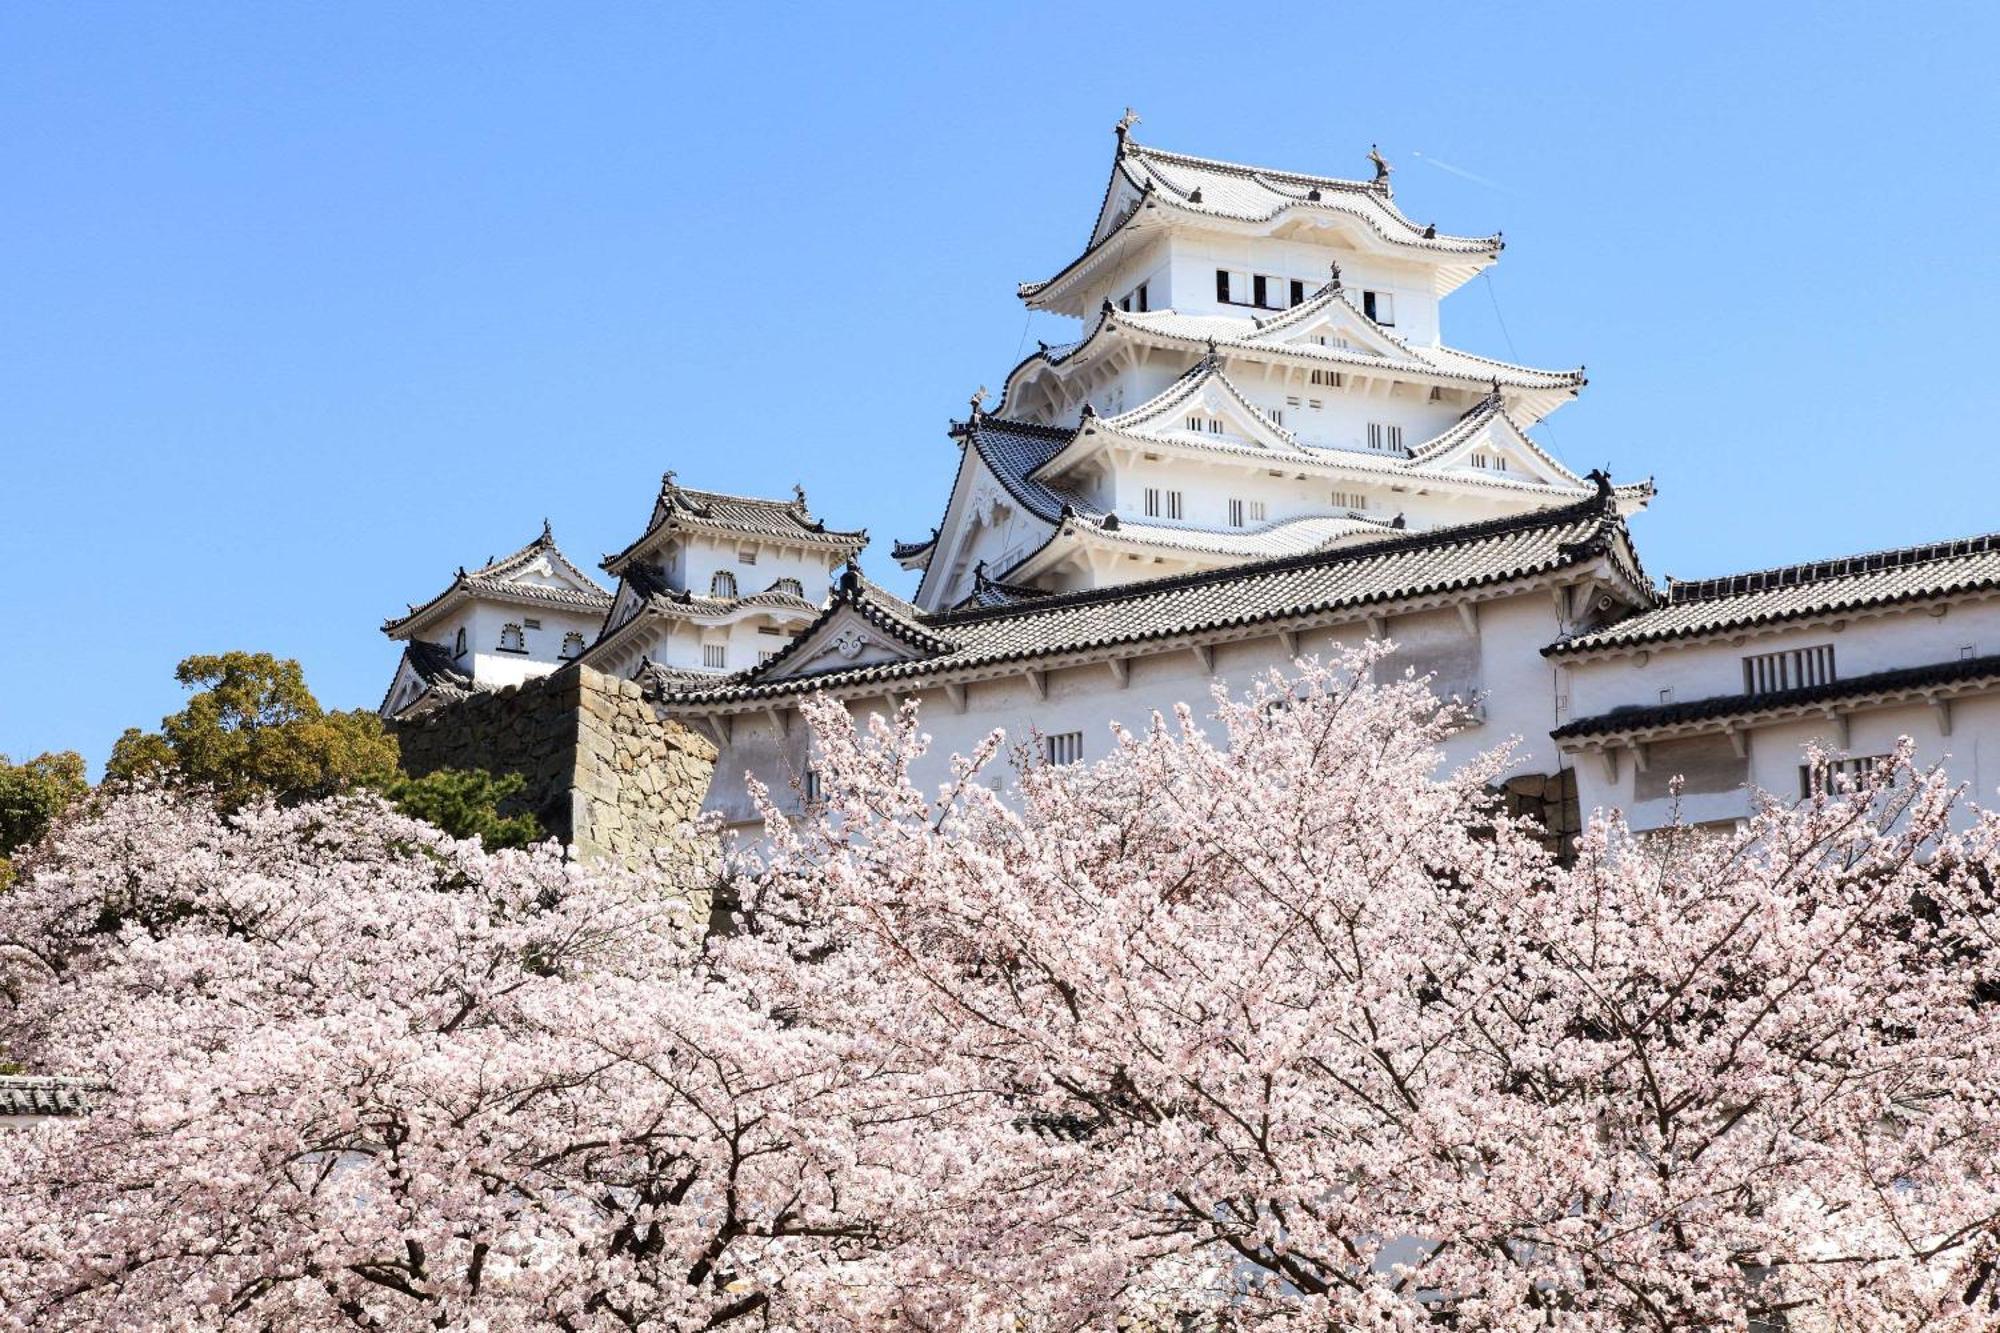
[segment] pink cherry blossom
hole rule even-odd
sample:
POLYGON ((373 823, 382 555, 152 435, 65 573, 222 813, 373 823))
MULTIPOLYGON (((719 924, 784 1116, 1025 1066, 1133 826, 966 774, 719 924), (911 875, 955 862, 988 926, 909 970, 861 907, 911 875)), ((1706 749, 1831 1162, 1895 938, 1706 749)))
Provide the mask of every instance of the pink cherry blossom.
POLYGON ((1101 763, 1050 768, 995 736, 934 791, 910 778, 925 743, 914 707, 858 732, 833 702, 808 704, 826 810, 790 823, 767 801, 768 846, 738 868, 732 934, 705 936, 669 863, 642 874, 568 863, 552 848, 489 854, 357 799, 222 820, 191 799, 140 791, 61 831, 6 902, 0 1044, 28 1067, 97 1079, 92 1114, 0 1137, 0 1321, 19 1328, 1054 1330, 1171 1327, 1456 1330, 1992 1329, 2000 1320, 2000 1084, 1991 951, 2000 821, 1952 816, 1964 796, 1902 755, 1854 789, 1764 805, 1740 834, 1679 828, 1641 840, 1601 817, 1562 866, 1494 801, 1505 749, 1453 769, 1440 747, 1467 720, 1363 653, 1298 667, 1119 739, 1101 763))

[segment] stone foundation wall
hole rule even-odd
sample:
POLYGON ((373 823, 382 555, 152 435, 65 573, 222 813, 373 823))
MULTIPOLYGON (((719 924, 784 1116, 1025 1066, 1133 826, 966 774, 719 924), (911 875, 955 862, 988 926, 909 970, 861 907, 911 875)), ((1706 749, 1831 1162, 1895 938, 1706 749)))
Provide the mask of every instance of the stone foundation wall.
POLYGON ((570 667, 515 687, 475 694, 397 726, 404 770, 415 777, 444 767, 521 775, 527 784, 519 803, 579 857, 609 859, 633 868, 656 864, 662 854, 705 886, 713 877, 714 847, 688 838, 683 827, 699 815, 716 761, 713 743, 661 713, 636 684, 581 667, 570 667))

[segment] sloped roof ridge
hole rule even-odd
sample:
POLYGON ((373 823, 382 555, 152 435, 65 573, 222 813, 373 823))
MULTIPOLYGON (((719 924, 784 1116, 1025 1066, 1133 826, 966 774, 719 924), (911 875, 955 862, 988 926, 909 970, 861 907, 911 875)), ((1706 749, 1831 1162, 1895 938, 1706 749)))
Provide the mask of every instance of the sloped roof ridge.
POLYGON ((1667 605, 1680 605, 1768 591, 1928 563, 1932 561, 2000 551, 2000 531, 1980 535, 1850 555, 1688 581, 1668 577, 1667 605))
POLYGON ((1666 704, 1626 707, 1564 723, 1550 734, 1557 740, 1615 734, 1683 723, 1718 720, 1744 714, 1823 704, 1897 690, 1942 686, 2000 676, 2000 654, 1896 668, 1763 694, 1724 694, 1666 704))
POLYGON ((814 634, 843 609, 850 609, 884 632, 933 656, 955 650, 956 644, 931 632, 926 618, 916 607, 866 579, 851 561, 837 584, 834 594, 820 614, 773 656, 739 677, 745 684, 760 682, 779 670, 809 641, 814 634))
POLYGON ((1270 188, 1273 181, 1304 189, 1328 188, 1374 200, 1389 215, 1422 239, 1447 241, 1501 243, 1501 235, 1477 236, 1439 233, 1431 237, 1423 237, 1425 229, 1403 214, 1390 193, 1375 182, 1311 174, 1211 158, 1153 147, 1129 139, 1124 143, 1121 159, 1126 156, 1188 168, 1251 179, 1270 188))
POLYGON ((1599 518, 1597 540, 1605 529, 1623 524, 1615 505, 1615 491, 1602 484, 1596 494, 1568 505, 1421 531, 1335 549, 1232 564, 1220 568, 1056 594, 1025 607, 980 608, 925 614, 924 624, 936 628, 1045 611, 1055 608, 1122 600, 1152 592, 1226 582, 1254 574, 1347 563, 1394 551, 1452 547, 1512 533, 1569 525, 1594 515, 1599 518))

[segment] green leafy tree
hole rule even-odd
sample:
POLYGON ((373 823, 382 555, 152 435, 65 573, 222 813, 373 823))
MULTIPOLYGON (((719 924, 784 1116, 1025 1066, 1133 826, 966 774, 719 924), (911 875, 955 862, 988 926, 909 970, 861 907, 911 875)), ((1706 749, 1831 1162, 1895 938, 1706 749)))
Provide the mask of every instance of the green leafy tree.
POLYGON ((10 855, 39 841, 58 817, 89 790, 85 761, 76 751, 48 752, 15 765, 0 753, 0 889, 12 882, 10 855))
POLYGON ((483 770, 440 769, 416 778, 403 777, 390 784, 385 793, 401 813, 429 823, 456 838, 479 837, 486 848, 523 847, 543 840, 543 832, 533 813, 500 814, 500 806, 520 797, 526 783, 519 774, 507 774, 497 778, 483 770))
POLYGON ((177 666, 176 679, 194 692, 184 709, 163 719, 158 733, 130 729, 116 742, 105 773, 113 779, 178 779, 210 788, 222 809, 235 809, 266 795, 284 803, 322 798, 359 786, 387 787, 397 776, 398 746, 378 716, 366 710, 326 711, 311 694, 298 661, 241 651, 188 657, 177 666))

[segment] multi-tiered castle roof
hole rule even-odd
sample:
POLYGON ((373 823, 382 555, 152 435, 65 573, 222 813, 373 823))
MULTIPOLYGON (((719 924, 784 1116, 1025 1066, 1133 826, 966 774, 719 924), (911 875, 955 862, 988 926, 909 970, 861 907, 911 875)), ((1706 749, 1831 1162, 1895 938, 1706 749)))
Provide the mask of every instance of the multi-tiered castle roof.
MULTIPOLYGON (((1266 169, 1161 151, 1136 142, 1130 116, 1120 123, 1110 179, 1085 251, 1051 278, 1019 289, 1029 307, 1084 320, 1079 339, 1040 347, 1007 374, 997 408, 975 395, 971 415, 949 432, 964 453, 952 496, 931 540, 898 544, 896 559, 925 572, 915 602, 930 612, 1005 595, 1066 592, 1339 547, 1395 527, 1458 525, 1575 502, 1593 487, 1531 437, 1533 425, 1582 390, 1583 370, 1538 370, 1450 347, 1440 337, 1439 300, 1498 258, 1500 237, 1453 236, 1410 220, 1395 206, 1386 162, 1373 152, 1374 179, 1359 181, 1266 169)), ((1644 488, 1619 495, 1628 509, 1645 502, 1644 488)))

